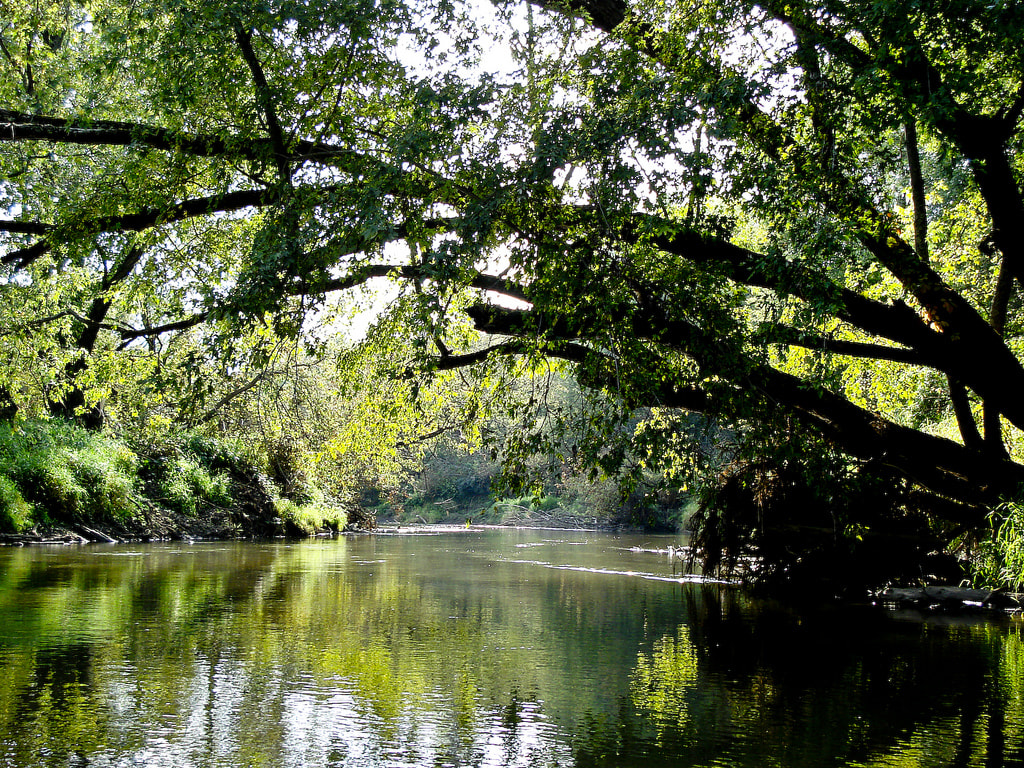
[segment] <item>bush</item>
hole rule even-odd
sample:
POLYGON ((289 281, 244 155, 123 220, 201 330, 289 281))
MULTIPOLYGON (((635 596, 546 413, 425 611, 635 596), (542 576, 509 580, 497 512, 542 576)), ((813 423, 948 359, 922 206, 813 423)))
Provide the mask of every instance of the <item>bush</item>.
POLYGON ((66 453, 66 463, 80 491, 78 512, 97 518, 125 519, 134 496, 137 476, 138 460, 135 454, 119 443, 99 436, 95 436, 81 451, 66 453))
POLYGON ((138 461, 134 453, 123 444, 111 438, 58 421, 32 422, 0 430, 0 471, 31 507, 54 519, 68 522, 86 517, 123 521, 130 513, 135 491, 138 461))
POLYGON ((252 459, 243 443, 236 440, 217 439, 197 434, 188 434, 182 440, 182 447, 186 453, 193 455, 205 466, 214 471, 225 471, 232 472, 252 464, 252 459))
POLYGON ((158 483, 158 491, 163 502, 173 509, 188 516, 196 516, 201 501, 218 506, 225 507, 231 505, 230 479, 226 473, 212 473, 195 458, 187 454, 178 454, 163 467, 162 476, 158 483))
MULTIPOLYGON (((193 519, 200 531, 221 532, 249 525, 252 533, 266 534, 274 513, 273 498, 279 493, 270 487, 240 443, 181 433, 148 438, 134 450, 120 440, 58 420, 0 424, 0 531, 17 532, 41 525, 113 522, 124 528, 137 527, 147 507, 158 513, 161 507, 193 519)), ((316 487, 306 487, 303 496, 277 509, 278 516, 287 520, 289 533, 307 533, 326 528, 336 530, 344 528, 348 519, 343 509, 326 503, 316 487)), ((157 524, 167 529, 166 515, 156 514, 157 524)))
POLYGON ((973 581, 979 586, 992 587, 1006 587, 1019 592, 1024 586, 1024 505, 1017 503, 1005 503, 996 508, 990 516, 991 534, 979 545, 972 564, 973 581))
POLYGON ((328 529, 334 531, 339 531, 344 528, 347 521, 347 516, 342 510, 322 503, 298 504, 291 500, 282 498, 275 501, 275 508, 284 525, 285 532, 291 534, 313 535, 319 530, 328 529))
POLYGON ((18 488, 11 479, 4 475, 0 475, 0 531, 17 533, 31 528, 34 523, 34 509, 23 497, 18 488))

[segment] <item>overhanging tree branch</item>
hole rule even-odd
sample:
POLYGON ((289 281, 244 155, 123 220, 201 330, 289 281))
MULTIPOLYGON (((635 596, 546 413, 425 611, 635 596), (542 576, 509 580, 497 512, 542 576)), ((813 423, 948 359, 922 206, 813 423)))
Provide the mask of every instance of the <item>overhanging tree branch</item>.
MULTIPOLYGON (((0 143, 44 141, 59 144, 98 146, 147 147, 154 149, 206 158, 218 158, 262 163, 277 152, 274 142, 265 136, 240 133, 196 133, 140 123, 101 120, 83 121, 25 113, 0 108, 0 143)), ((299 139, 290 142, 283 158, 290 163, 313 162, 329 164, 349 173, 356 174, 396 170, 392 167, 364 153, 346 146, 299 139)))
MULTIPOLYGON (((376 278, 392 278, 406 280, 421 280, 431 275, 422 266, 374 264, 356 266, 348 276, 312 281, 304 279, 291 282, 286 289, 289 296, 311 295, 318 296, 354 289, 376 278)), ((220 306, 199 312, 188 317, 158 325, 139 329, 127 328, 115 328, 122 348, 141 338, 149 338, 190 329, 203 324, 218 316, 229 315, 237 311, 229 301, 220 306)), ((465 285, 482 291, 495 293, 528 303, 527 291, 513 281, 499 276, 477 273, 470 278, 465 285)))
POLYGON ((6 220, 0 220, 0 231, 22 234, 45 235, 53 229, 53 225, 40 222, 30 221, 6 220))
POLYGON ((284 132, 275 107, 271 89, 262 66, 253 48, 251 33, 236 20, 234 26, 236 41, 252 76, 255 85, 257 102, 264 113, 275 156, 280 179, 283 184, 288 184, 291 176, 287 155, 284 132))
MULTIPOLYGON (((957 443, 907 428, 878 416, 802 379, 736 355, 733 349, 723 350, 701 330, 690 324, 678 321, 663 323, 644 314, 633 319, 632 325, 637 336, 671 341, 671 346, 696 360, 706 375, 718 376, 735 384, 739 393, 757 398, 763 405, 797 417, 839 448, 856 457, 876 461, 893 468, 931 491, 956 498, 973 498, 993 503, 1016 492, 1024 481, 1024 467, 1011 461, 998 461, 985 452, 975 451, 957 443)), ((534 327, 541 324, 549 335, 558 325, 554 319, 545 320, 530 316, 532 312, 480 306, 469 313, 480 331, 532 338, 534 327)))
POLYGON ((929 360, 915 350, 817 335, 791 327, 782 325, 771 325, 758 331, 755 335, 755 339, 760 342, 793 346, 820 351, 835 355, 937 368, 939 361, 929 360))
MULTIPOLYGON (((941 353, 950 357, 946 369, 957 372, 957 377, 986 400, 991 400, 1013 424, 1024 430, 1024 401, 1016 393, 1024 390, 1024 368, 977 310, 951 287, 894 230, 890 219, 877 210, 859 184, 834 169, 827 169, 748 96, 734 95, 735 104, 716 105, 730 112, 750 142, 766 156, 794 170, 798 183, 807 185, 812 198, 822 198, 833 214, 846 223, 863 246, 908 290, 927 311, 930 321, 943 331, 947 341, 941 353), (828 190, 819 184, 822 178, 829 178, 828 190)), ((696 68, 707 82, 719 84, 728 91, 729 80, 720 62, 705 61, 677 46, 663 46, 661 32, 643 21, 631 21, 623 33, 626 42, 672 71, 684 71, 686 67, 696 68)), ((624 2, 599 0, 571 0, 567 3, 537 1, 557 12, 586 12, 598 28, 617 31, 627 20, 628 8, 624 2)))
MULTIPOLYGON (((48 236, 32 245, 8 253, 0 258, 0 264, 22 269, 50 251, 62 237, 74 237, 91 236, 104 232, 142 231, 149 228, 201 216, 230 212, 252 207, 264 207, 277 203, 279 196, 276 190, 245 190, 182 201, 160 209, 153 208, 136 212, 71 222, 66 225, 45 225, 48 236)), ((328 194, 329 188, 322 191, 328 194)))

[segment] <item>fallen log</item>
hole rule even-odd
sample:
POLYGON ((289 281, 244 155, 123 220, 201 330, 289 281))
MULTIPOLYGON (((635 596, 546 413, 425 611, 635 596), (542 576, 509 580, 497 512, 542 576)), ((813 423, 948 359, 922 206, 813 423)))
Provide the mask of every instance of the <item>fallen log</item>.
POLYGON ((119 543, 117 539, 113 538, 102 532, 84 525, 82 524, 76 524, 74 527, 78 529, 89 541, 100 541, 108 543, 119 543))
POLYGON ((1000 610, 1020 610, 1022 606, 1022 596, 998 590, 977 589, 945 586, 930 586, 910 588, 888 588, 876 594, 875 598, 882 602, 894 603, 899 606, 927 607, 936 610, 956 610, 964 608, 986 608, 1000 610))

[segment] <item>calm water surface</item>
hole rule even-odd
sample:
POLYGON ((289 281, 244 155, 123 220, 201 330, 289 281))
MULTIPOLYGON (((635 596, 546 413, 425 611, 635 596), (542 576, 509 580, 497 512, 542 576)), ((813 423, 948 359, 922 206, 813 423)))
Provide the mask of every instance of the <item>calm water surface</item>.
POLYGON ((919 621, 867 609, 799 614, 752 600, 735 589, 683 580, 662 551, 673 538, 580 532, 476 530, 435 535, 370 536, 296 543, 231 543, 0 549, 0 766, 355 766, 989 766, 1024 765, 1024 646, 1017 621, 919 621))

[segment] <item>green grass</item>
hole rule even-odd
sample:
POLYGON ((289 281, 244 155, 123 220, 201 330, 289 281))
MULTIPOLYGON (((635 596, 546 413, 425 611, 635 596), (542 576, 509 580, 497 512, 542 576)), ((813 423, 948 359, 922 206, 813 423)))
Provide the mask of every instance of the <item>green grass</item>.
MULTIPOLYGON (((174 512, 201 523, 204 515, 239 509, 253 504, 255 483, 268 502, 262 514, 270 515, 269 500, 277 493, 259 472, 259 465, 240 442, 182 433, 169 433, 130 444, 109 435, 87 430, 58 419, 0 424, 0 532, 16 533, 47 526, 82 524, 144 524, 142 509, 157 508, 174 512)), ((323 529, 342 530, 348 520, 344 511, 328 503, 315 487, 301 501, 278 501, 276 514, 284 520, 289 535, 310 534, 323 529)))
POLYGON ((138 460, 134 453, 123 444, 109 437, 56 421, 0 425, 0 473, 7 481, 2 492, 5 512, 0 525, 8 530, 22 530, 51 521, 68 522, 105 519, 122 521, 133 513, 132 501, 136 497, 138 460))
POLYGON ((19 532, 30 529, 35 519, 33 506, 23 498, 19 489, 11 479, 4 475, 0 475, 0 531, 19 532))
POLYGON ((199 511, 203 502, 220 507, 229 507, 232 502, 229 476, 223 472, 213 472, 191 455, 182 453, 172 456, 162 467, 158 484, 159 500, 170 508, 193 518, 199 511))
POLYGON ((316 502, 307 504, 300 504, 287 499, 277 499, 275 503, 275 508, 279 517, 284 521, 286 532, 312 535, 318 531, 324 530, 339 531, 343 529, 347 521, 347 515, 341 510, 326 504, 316 502))

